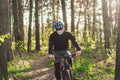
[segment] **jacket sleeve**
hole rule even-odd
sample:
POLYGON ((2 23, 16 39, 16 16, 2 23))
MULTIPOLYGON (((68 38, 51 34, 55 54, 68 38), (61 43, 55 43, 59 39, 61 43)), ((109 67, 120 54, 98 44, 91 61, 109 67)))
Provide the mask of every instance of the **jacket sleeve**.
POLYGON ((81 49, 79 45, 78 44, 78 43, 75 38, 70 32, 69 34, 69 38, 75 47, 76 47, 77 51, 80 51, 81 49))
POLYGON ((48 47, 50 47, 48 49, 48 53, 51 54, 52 54, 53 44, 53 37, 54 36, 50 35, 48 47))

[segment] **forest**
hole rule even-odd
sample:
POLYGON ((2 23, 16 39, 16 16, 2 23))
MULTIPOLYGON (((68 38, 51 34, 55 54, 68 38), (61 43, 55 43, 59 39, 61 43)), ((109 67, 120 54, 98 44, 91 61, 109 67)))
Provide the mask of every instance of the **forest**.
MULTIPOLYGON (((54 32, 55 30, 53 26, 56 21, 63 21, 65 25, 65 30, 72 33, 75 37, 78 42, 82 52, 80 57, 74 57, 73 61, 72 70, 75 80, 120 80, 120 4, 120 0, 0 0, 0 80, 55 80, 54 71, 54 61, 49 59, 48 58, 48 46, 50 34, 54 32)), ((75 53, 76 51, 75 47, 69 41, 69 49, 71 53, 75 53)))

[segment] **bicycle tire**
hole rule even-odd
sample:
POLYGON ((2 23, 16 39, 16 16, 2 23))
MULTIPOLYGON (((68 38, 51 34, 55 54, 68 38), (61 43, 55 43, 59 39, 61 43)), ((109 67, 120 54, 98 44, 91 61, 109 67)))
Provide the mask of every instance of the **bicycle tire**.
POLYGON ((62 76, 63 80, 73 80, 71 70, 69 69, 65 69, 67 70, 62 70, 62 76))
POLYGON ((65 71, 66 70, 62 70, 62 79, 65 80, 66 80, 65 71))
POLYGON ((70 69, 67 69, 66 72, 66 80, 74 80, 72 78, 72 74, 70 69))

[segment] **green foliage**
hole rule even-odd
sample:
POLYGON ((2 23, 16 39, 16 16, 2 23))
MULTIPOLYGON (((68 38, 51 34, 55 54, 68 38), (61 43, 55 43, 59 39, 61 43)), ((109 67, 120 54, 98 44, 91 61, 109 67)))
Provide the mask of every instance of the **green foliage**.
POLYGON ((10 34, 5 34, 1 36, 0 37, 0 46, 1 44, 2 43, 6 40, 5 39, 10 37, 10 34))
POLYGON ((32 70, 32 67, 28 64, 24 64, 19 61, 14 61, 16 60, 8 62, 8 74, 11 75, 13 74, 15 77, 24 77, 25 76, 25 72, 32 70), (19 63, 20 63, 20 64, 19 65, 19 63))
POLYGON ((22 52, 26 51, 25 50, 24 46, 24 44, 25 46, 24 41, 17 41, 15 44, 16 49, 22 52))
POLYGON ((113 70, 115 70, 113 64, 112 66, 108 64, 109 65, 105 65, 104 63, 97 64, 99 63, 92 62, 88 60, 85 58, 81 58, 80 60, 76 60, 74 63, 72 69, 73 67, 73 73, 74 77, 78 78, 78 80, 106 80, 104 79, 109 80, 110 78, 114 78, 115 71, 113 70), (107 78, 109 79, 106 79, 107 78))
POLYGON ((27 60, 36 58, 36 55, 28 55, 26 56, 22 56, 21 59, 23 60, 27 60))
POLYGON ((82 49, 82 52, 85 53, 92 53, 93 51, 94 50, 90 47, 84 47, 86 48, 82 49))
MULTIPOLYGON (((113 54, 108 56, 106 50, 99 50, 95 51, 89 51, 92 52, 87 54, 82 51, 84 55, 82 55, 80 59, 76 59, 74 63, 73 62, 73 67, 72 67, 73 69, 74 77, 78 78, 78 80, 107 80, 114 79, 115 69, 114 61, 115 59, 115 55, 113 54), (106 61, 106 63, 103 62, 106 61)), ((87 51, 88 53, 88 50, 87 51)))
POLYGON ((86 38, 87 36, 87 40, 86 41, 84 40, 81 41, 81 45, 83 45, 85 47, 94 47, 95 46, 95 42, 92 37, 92 35, 88 34, 87 34, 86 38))
POLYGON ((41 50, 39 53, 42 55, 46 55, 46 51, 45 50, 41 50))
POLYGON ((74 76, 78 77, 83 75, 84 72, 84 74, 88 74, 92 73, 92 69, 93 71, 92 66, 94 66, 94 64, 93 64, 88 60, 86 58, 82 58, 78 60, 77 60, 73 63, 73 67, 72 67, 75 72, 74 71, 74 76))
POLYGON ((49 37, 52 32, 52 28, 46 28, 43 34, 39 35, 41 36, 41 46, 46 47, 44 46, 48 46, 48 43, 49 37))
POLYGON ((54 65, 54 60, 48 59, 47 60, 47 64, 48 62, 49 66, 53 67, 54 65))

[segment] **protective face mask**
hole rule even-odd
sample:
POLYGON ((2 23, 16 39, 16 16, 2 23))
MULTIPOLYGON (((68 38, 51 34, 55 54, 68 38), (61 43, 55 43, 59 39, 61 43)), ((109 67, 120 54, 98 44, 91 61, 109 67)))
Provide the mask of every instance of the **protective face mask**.
POLYGON ((64 31, 65 30, 58 30, 57 33, 58 35, 62 35, 64 31))

